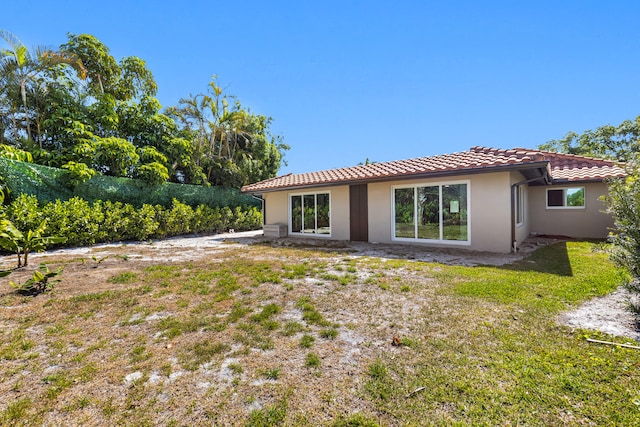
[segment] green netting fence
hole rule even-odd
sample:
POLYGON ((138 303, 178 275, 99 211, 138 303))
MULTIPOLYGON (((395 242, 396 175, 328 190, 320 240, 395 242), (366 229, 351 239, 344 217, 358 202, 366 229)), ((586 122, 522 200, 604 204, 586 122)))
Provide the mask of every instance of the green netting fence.
POLYGON ((260 202, 252 197, 241 193, 237 188, 208 187, 173 183, 165 183, 161 185, 151 186, 139 180, 98 175, 72 189, 66 187, 65 170, 29 163, 12 160, 0 157, 0 176, 14 198, 20 194, 35 195, 40 203, 45 203, 57 200, 65 201, 75 196, 80 197, 90 202, 98 200, 127 203, 139 207, 144 204, 170 206, 174 198, 193 207, 203 204, 212 207, 260 206, 260 202))

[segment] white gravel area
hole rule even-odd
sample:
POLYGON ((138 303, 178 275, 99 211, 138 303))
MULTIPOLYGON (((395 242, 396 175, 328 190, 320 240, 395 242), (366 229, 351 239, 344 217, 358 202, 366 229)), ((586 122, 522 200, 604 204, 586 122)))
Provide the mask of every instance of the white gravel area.
POLYGON ((595 330, 615 336, 628 337, 640 342, 640 331, 637 318, 629 309, 631 294, 626 288, 622 286, 615 291, 605 296, 593 299, 585 303, 577 309, 564 313, 559 316, 559 323, 575 328, 595 330))

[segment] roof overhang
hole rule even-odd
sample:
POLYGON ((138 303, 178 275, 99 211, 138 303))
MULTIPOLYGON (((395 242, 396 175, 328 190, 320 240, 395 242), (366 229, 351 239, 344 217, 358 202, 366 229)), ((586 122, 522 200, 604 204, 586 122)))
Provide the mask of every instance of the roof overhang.
POLYGON ((553 181, 550 172, 549 161, 545 160, 543 161, 478 167, 472 168, 464 168, 452 170, 420 172, 411 174, 391 175, 377 177, 356 179, 349 179, 331 182, 325 182, 297 185, 283 186, 243 192, 256 195, 273 192, 311 189, 378 182, 406 180, 414 180, 450 177, 464 175, 474 175, 500 172, 517 171, 521 173, 528 180, 539 180, 541 185, 550 185, 553 181))

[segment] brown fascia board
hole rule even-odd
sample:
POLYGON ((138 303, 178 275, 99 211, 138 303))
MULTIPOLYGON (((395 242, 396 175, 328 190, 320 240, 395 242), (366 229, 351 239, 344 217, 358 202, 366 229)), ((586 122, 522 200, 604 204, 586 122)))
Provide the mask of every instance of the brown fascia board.
POLYGON ((288 190, 300 190, 316 188, 368 183, 373 182, 377 182, 401 180, 415 180, 427 178, 432 178, 445 177, 459 175, 471 175, 503 171, 510 171, 528 169, 535 169, 539 170, 540 178, 544 180, 547 185, 553 182, 549 172, 549 161, 543 161, 521 164, 513 164, 489 166, 478 168, 459 169, 447 171, 427 172, 421 172, 413 174, 407 174, 361 179, 345 180, 333 182, 317 183, 305 185, 287 186, 247 192, 254 195, 288 190))

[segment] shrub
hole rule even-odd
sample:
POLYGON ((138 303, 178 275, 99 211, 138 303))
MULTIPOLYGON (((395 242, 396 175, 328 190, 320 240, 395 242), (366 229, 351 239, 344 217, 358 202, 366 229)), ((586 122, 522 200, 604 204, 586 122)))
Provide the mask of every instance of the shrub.
POLYGON ((46 217, 47 229, 55 231, 56 235, 66 238, 66 246, 92 245, 96 243, 113 242, 128 240, 142 240, 187 234, 192 232, 205 233, 224 231, 233 228, 239 231, 260 228, 262 221, 261 212, 256 207, 217 208, 201 205, 195 208, 174 199, 172 207, 168 209, 158 205, 145 204, 136 209, 133 205, 117 202, 96 200, 93 204, 77 197, 63 201, 57 200, 40 207, 35 196, 20 195, 15 201, 3 208, 0 212, 20 230, 36 230, 46 217))
POLYGON ((23 230, 36 229, 42 222, 44 218, 43 214, 40 210, 38 200, 36 196, 33 196, 22 194, 7 206, 6 211, 7 216, 18 230, 23 230))
MULTIPOLYGON (((131 219, 131 231, 130 238, 137 240, 146 240, 156 235, 160 224, 156 221, 157 212, 153 205, 144 204, 141 208, 137 210, 131 219)), ((132 205, 126 205, 129 209, 134 210, 132 205)))
POLYGON ((91 245, 97 243, 96 239, 99 235, 100 226, 104 221, 104 212, 95 210, 86 200, 75 197, 63 202, 58 200, 52 203, 49 203, 42 208, 43 216, 48 219, 50 225, 50 229, 55 229, 57 234, 64 236, 75 245, 91 245))
MULTIPOLYGON (((636 294, 640 294, 640 164, 631 164, 628 169, 628 176, 623 179, 609 181, 609 192, 605 199, 609 212, 613 214, 615 221, 615 228, 610 234, 610 240, 613 245, 610 254, 611 259, 619 266, 628 271, 631 277, 627 284, 628 289, 636 294)), ((640 313, 640 303, 632 303, 632 308, 636 313, 640 313)))

